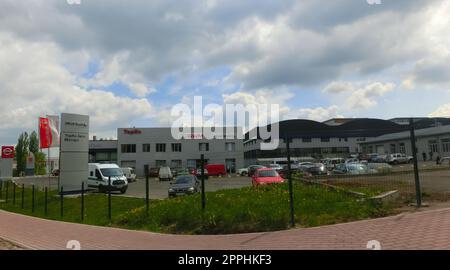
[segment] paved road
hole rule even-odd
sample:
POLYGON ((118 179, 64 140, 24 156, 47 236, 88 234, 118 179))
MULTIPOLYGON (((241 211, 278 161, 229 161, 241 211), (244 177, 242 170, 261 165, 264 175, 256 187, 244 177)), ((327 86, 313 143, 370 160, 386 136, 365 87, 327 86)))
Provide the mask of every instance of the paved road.
POLYGON ((228 235, 170 235, 103 227, 46 220, 7 212, 0 210, 0 238, 6 239, 32 249, 66 249, 68 240, 76 240, 80 242, 82 249, 106 249, 110 250, 129 249, 146 249, 150 250, 165 249, 199 250, 206 249, 255 249, 259 250, 274 249, 366 249, 368 241, 377 240, 383 249, 450 249, 450 208, 407 213, 395 216, 377 219, 313 228, 301 228, 275 232, 228 235))
MULTIPOLYGON (((222 189, 227 189, 240 188, 248 186, 251 186, 251 178, 238 176, 234 176, 232 177, 211 177, 207 180, 205 180, 205 189, 207 192, 212 191, 216 191, 222 189)), ((171 182, 167 181, 160 181, 156 178, 150 178, 149 182, 150 198, 155 199, 164 199, 168 197, 168 188, 171 182)), ((130 183, 127 192, 122 196, 130 196, 134 197, 145 198, 145 179, 139 179, 135 182, 130 183)))

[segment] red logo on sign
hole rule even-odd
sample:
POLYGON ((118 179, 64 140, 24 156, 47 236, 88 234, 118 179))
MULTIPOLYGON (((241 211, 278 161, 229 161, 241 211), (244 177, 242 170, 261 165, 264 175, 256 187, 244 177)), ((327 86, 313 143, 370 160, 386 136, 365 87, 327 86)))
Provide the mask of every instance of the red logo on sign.
POLYGON ((1 156, 3 159, 7 159, 14 158, 14 146, 2 146, 2 149, 1 156))
POLYGON ((129 129, 124 129, 124 133, 129 135, 140 134, 142 133, 142 131, 137 129, 127 130, 129 129))

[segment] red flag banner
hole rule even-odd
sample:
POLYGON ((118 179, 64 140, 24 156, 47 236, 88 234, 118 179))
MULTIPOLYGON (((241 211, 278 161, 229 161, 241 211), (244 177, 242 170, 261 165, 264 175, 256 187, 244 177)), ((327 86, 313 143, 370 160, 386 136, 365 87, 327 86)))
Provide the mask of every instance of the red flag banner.
POLYGON ((51 137, 51 132, 48 118, 39 117, 39 122, 40 142, 40 148, 49 148, 51 145, 52 138, 51 137))

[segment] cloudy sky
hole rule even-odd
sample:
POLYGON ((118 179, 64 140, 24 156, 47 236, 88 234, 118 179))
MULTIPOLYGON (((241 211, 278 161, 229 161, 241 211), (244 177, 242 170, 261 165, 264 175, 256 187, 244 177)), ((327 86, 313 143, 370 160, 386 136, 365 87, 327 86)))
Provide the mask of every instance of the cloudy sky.
POLYGON ((150 1, 82 0, 80 4, 68 4, 69 0, 1 0, 0 5, 0 144, 15 143, 19 132, 37 128, 37 116, 70 112, 91 115, 91 133, 101 137, 116 137, 116 127, 141 126, 170 126, 170 108, 180 102, 190 104, 196 94, 202 96, 205 103, 280 103, 283 118, 301 118, 324 120, 334 117, 367 117, 388 118, 410 116, 450 116, 450 0, 382 0, 380 5, 369 5, 366 0, 301 1, 221 0, 154 0, 150 1))

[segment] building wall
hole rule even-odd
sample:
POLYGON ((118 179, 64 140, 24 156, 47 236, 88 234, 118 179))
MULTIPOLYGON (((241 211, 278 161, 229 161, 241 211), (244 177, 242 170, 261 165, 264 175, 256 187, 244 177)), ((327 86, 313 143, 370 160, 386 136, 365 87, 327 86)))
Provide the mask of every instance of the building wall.
MULTIPOLYGON (((172 137, 171 128, 132 128, 134 129, 119 128, 117 136, 118 140, 118 162, 119 166, 128 166, 134 162, 136 171, 139 176, 145 175, 144 169, 146 165, 150 168, 157 167, 157 160, 165 160, 168 166, 172 166, 172 160, 181 160, 182 167, 188 167, 188 160, 199 160, 202 153, 210 164, 225 164, 226 159, 235 159, 235 170, 244 166, 243 150, 243 143, 242 139, 216 139, 210 140, 204 139, 196 133, 196 138, 192 139, 185 139, 177 140, 172 137), (136 153, 123 153, 121 148, 123 144, 136 144, 136 153), (166 152, 156 152, 156 144, 161 143, 166 144, 166 152), (235 144, 235 151, 230 152, 226 150, 225 142, 230 142, 235 144), (181 143, 181 152, 172 152, 172 143, 181 143), (199 143, 209 143, 209 151, 199 151, 199 143), (143 152, 143 144, 150 144, 150 152, 143 152)), ((236 129, 236 132, 241 132, 240 129, 236 129)))
MULTIPOLYGON (((417 151, 419 160, 422 160, 423 153, 425 153, 428 160, 431 149, 430 145, 431 141, 436 141, 436 147, 433 148, 433 160, 439 155, 441 157, 450 156, 450 134, 443 134, 438 136, 434 135, 432 136, 416 137, 416 143, 417 151), (447 145, 448 143, 449 147, 444 147, 444 144, 446 144, 445 140, 448 140, 447 145)), ((388 141, 381 142, 377 142, 361 144, 361 148, 368 154, 372 148, 373 151, 378 146, 383 146, 385 151, 384 150, 384 154, 389 154, 402 152, 399 145, 403 143, 405 147, 404 153, 408 155, 412 155, 411 143, 409 138, 405 138, 401 139, 397 139, 388 141)))
MULTIPOLYGON (((311 138, 311 142, 304 142, 302 138, 293 138, 290 144, 291 156, 302 157, 311 156, 312 151, 313 152, 324 157, 346 157, 351 153, 356 153, 361 152, 359 144, 360 142, 371 138, 361 137, 351 137, 343 138, 331 137, 328 142, 326 141, 322 141, 321 138, 311 138)), ((245 167, 256 163, 257 158, 266 158, 270 157, 274 158, 279 157, 286 157, 285 148, 286 150, 286 144, 282 138, 276 151, 260 151, 260 145, 263 140, 250 140, 244 143, 244 152, 248 154, 245 155, 245 167), (249 154, 256 151, 257 155, 249 154)))

